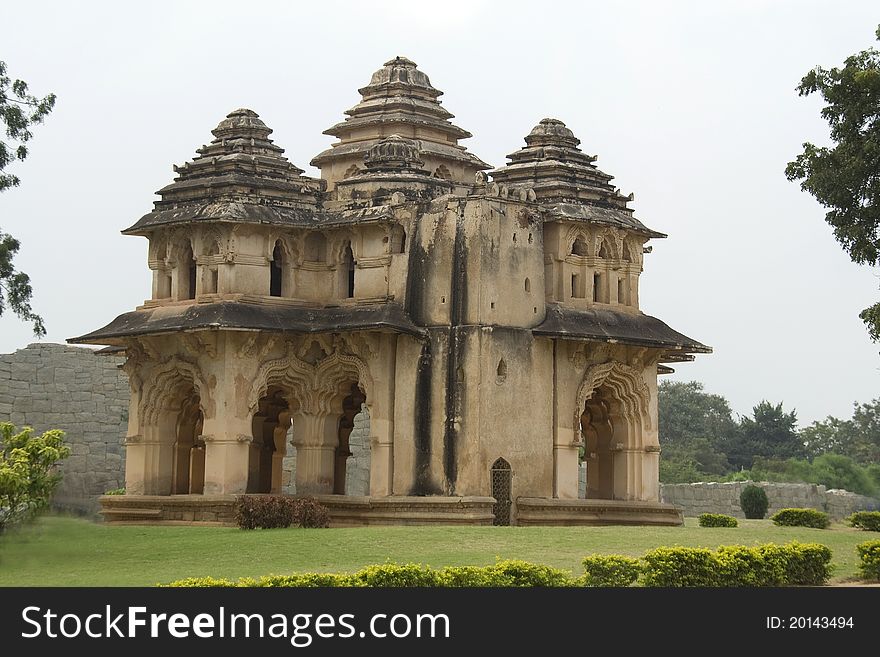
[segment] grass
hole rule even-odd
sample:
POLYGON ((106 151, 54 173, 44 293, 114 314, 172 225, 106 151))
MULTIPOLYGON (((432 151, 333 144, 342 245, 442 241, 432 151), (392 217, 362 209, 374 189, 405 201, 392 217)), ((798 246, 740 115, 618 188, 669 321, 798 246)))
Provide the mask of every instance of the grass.
POLYGON ((119 526, 99 524, 73 517, 49 516, 0 538, 0 586, 149 586, 189 576, 241 577, 307 571, 320 572, 353 571, 363 566, 388 561, 434 565, 489 565, 498 558, 516 558, 567 569, 579 575, 583 556, 593 553, 639 555, 656 546, 671 545, 714 547, 729 544, 785 543, 792 540, 823 543, 832 549, 834 568, 832 583, 854 578, 857 564, 855 545, 871 538, 870 534, 836 524, 826 530, 774 526, 769 520, 741 521, 739 528, 701 528, 689 517, 684 527, 375 527, 317 530, 294 529, 245 531, 234 528, 186 526, 119 526))

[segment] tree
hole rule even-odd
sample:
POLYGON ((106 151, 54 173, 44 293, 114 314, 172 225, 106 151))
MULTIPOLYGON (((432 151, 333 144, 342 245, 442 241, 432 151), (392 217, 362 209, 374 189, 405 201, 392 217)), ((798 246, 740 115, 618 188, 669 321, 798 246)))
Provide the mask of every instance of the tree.
POLYGON ((829 453, 834 453, 847 456, 862 464, 880 463, 880 397, 868 403, 859 404, 855 402, 852 419, 843 420, 830 416, 824 420, 815 422, 801 431, 801 435, 809 453, 814 456, 829 453))
MULTIPOLYGON (((827 68, 817 67, 804 76, 797 88, 800 97, 819 92, 826 103, 820 115, 829 122, 832 147, 820 147, 808 142, 803 144, 803 152, 787 165, 785 173, 789 181, 800 180, 802 188, 828 209, 825 219, 834 229, 834 236, 856 263, 878 266, 880 254, 880 51, 870 48, 846 58, 843 68, 827 68)), ((880 302, 860 313, 873 340, 880 341, 880 302)), ((880 26, 875 34, 880 40, 880 26)))
POLYGON ((70 455, 70 450, 64 443, 64 431, 50 430, 37 437, 31 427, 26 427, 18 434, 11 423, 0 423, 0 532, 11 525, 29 519, 48 506, 51 496, 61 479, 60 475, 53 471, 53 465, 70 455))
POLYGON ((706 479, 705 475, 722 475, 729 469, 726 456, 719 446, 730 438, 737 430, 729 404, 723 396, 705 393, 702 384, 696 381, 685 382, 663 381, 658 390, 659 437, 663 449, 660 462, 661 480, 667 483, 676 483, 706 479))
POLYGON ((753 409, 753 417, 743 417, 740 422, 739 430, 722 446, 731 464, 737 468, 751 469, 755 457, 761 456, 768 459, 786 459, 803 457, 806 452, 802 441, 796 429, 797 422, 796 411, 784 412, 782 403, 774 405, 764 399, 753 409))
MULTIPOLYGON (((42 122, 54 106, 56 97, 51 93, 40 99, 30 94, 26 82, 8 77, 5 63, 0 60, 0 119, 5 127, 5 139, 0 139, 0 191, 19 185, 20 179, 15 175, 3 172, 14 160, 24 161, 28 154, 27 142, 32 138, 31 127, 42 122)), ((32 311, 30 301, 33 293, 27 273, 17 271, 13 263, 13 258, 19 249, 20 243, 11 236, 0 231, 0 316, 8 306, 22 320, 32 322, 35 336, 42 337, 46 332, 42 319, 32 311)))

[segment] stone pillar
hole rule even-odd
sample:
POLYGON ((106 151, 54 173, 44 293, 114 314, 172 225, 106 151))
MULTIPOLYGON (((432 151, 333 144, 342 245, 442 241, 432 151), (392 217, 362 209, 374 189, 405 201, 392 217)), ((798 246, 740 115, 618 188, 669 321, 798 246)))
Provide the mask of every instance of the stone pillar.
POLYGON ((145 494, 145 446, 143 442, 143 435, 128 435, 125 440, 125 484, 126 494, 133 495, 141 495, 145 494))
POLYGON ((296 494, 333 494, 335 464, 335 455, 338 444, 338 415, 330 415, 300 411, 293 416, 293 443, 297 450, 296 469, 296 494))
POLYGON ((273 436, 275 450, 272 457, 271 478, 271 485, 270 492, 273 494, 281 494, 282 490, 283 474, 283 464, 286 453, 286 438, 289 427, 285 422, 274 427, 273 436))
POLYGON ((244 434, 239 434, 235 438, 231 439, 224 437, 220 439, 211 435, 206 435, 205 479, 204 494, 238 494, 245 493, 247 489, 249 457, 251 436, 244 434))
POLYGON ((200 494, 204 492, 205 476, 205 448, 201 446, 193 446, 190 451, 189 463, 190 467, 189 478, 189 492, 193 494, 200 494))
POLYGON ((561 499, 578 499, 578 492, 579 444, 554 444, 554 497, 561 499))

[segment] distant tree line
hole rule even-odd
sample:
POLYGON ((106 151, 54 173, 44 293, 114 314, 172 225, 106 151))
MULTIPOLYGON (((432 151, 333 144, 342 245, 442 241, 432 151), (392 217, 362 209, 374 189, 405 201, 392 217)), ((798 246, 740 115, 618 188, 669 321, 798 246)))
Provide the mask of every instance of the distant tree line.
POLYGON ((754 407, 751 416, 735 417, 727 400, 721 395, 705 393, 701 382, 663 381, 659 387, 659 430, 661 447, 660 478, 663 483, 682 483, 700 481, 758 480, 818 483, 830 488, 841 488, 867 495, 880 495, 880 397, 868 403, 855 403, 852 418, 843 420, 831 416, 798 430, 796 411, 786 412, 782 403, 774 404, 765 400, 754 407))

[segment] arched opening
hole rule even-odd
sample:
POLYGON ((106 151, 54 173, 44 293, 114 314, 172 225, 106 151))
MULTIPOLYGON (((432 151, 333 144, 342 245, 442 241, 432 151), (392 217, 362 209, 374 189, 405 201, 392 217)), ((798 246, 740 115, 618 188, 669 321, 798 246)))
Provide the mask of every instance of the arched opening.
POLYGON ((611 257, 610 249, 608 248, 607 241, 603 240, 600 244, 600 247, 598 252, 598 256, 602 258, 606 258, 606 259, 611 257))
POLYGON ((524 289, 526 293, 530 293, 531 289, 530 280, 529 278, 525 278, 524 283, 524 289))
POLYGON ((505 380, 507 376, 508 370, 507 364, 503 358, 501 358, 498 363, 496 370, 496 376, 499 381, 505 380))
POLYGON ((327 241, 324 235, 320 233, 312 233, 307 236, 304 242, 304 252, 303 256, 305 261, 322 263, 326 261, 327 245, 327 241))
POLYGON ((355 275, 356 265, 353 254, 352 248, 350 242, 346 242, 342 255, 342 258, 340 263, 341 281, 344 290, 345 298, 353 298, 355 295, 355 275))
POLYGON ((366 401, 366 397, 360 390, 357 383, 351 383, 349 394, 342 400, 342 414, 339 419, 338 442, 335 456, 333 494, 346 495, 347 471, 347 465, 353 454, 350 443, 350 439, 355 426, 355 417, 362 411, 362 404, 366 401))
POLYGON ((452 176, 451 171, 446 166, 442 164, 436 168, 433 173, 433 177, 445 180, 451 180, 452 176))
POLYGON ((582 459, 585 465, 586 475, 585 498, 590 499, 616 499, 614 470, 615 448, 614 442, 615 428, 613 420, 616 405, 612 400, 608 390, 599 387, 586 402, 580 418, 581 434, 584 442, 582 459))
POLYGON ((593 302, 597 303, 602 301, 602 291, 603 277, 601 273, 597 272, 593 274, 593 302))
POLYGON ((291 424, 289 404, 279 387, 270 387, 267 392, 259 401, 257 411, 252 418, 252 441, 250 445, 247 489, 247 493, 280 493, 282 484, 282 467, 286 449, 287 434, 291 424))
POLYGON ((219 275, 217 259, 216 257, 219 253, 219 244, 212 239, 205 254, 206 263, 203 266, 202 294, 214 294, 218 292, 219 275))
POLYGON ((395 225, 391 231, 391 239, 390 250, 391 254, 403 254, 406 250, 406 233, 403 227, 399 225, 395 225))
POLYGON ((194 389, 190 388, 188 396, 182 402, 178 416, 176 427, 173 459, 172 494, 202 494, 204 489, 205 469, 205 445, 202 433, 204 419, 200 406, 200 398, 194 389))
POLYGON ((179 287, 178 296, 179 300, 195 299, 196 293, 196 263, 191 245, 187 242, 181 251, 180 260, 178 264, 179 287))
POLYGON ((491 494, 495 501, 493 508, 493 525, 500 526, 507 526, 511 525, 512 485, 512 472, 510 464, 504 458, 498 458, 492 465, 490 470, 491 494))
POLYGON ((588 250, 586 241, 582 237, 578 237, 574 242, 571 249, 571 254, 579 256, 588 256, 588 250))
POLYGON ((631 262, 629 263, 635 262, 631 248, 629 242, 624 242, 623 249, 623 259, 627 262, 631 262))
POLYGON ((627 304, 626 291, 626 281, 622 278, 618 278, 617 285, 617 300, 619 304, 625 305, 627 304))
POLYGON ((282 284, 285 266, 284 250, 280 240, 276 240, 272 255, 272 260, 270 264, 270 277, 269 292, 270 296, 278 297, 282 297, 282 284))
POLYGON ((584 289, 583 276, 578 273, 573 273, 571 276, 571 298, 577 299, 584 298, 585 294, 584 289))

